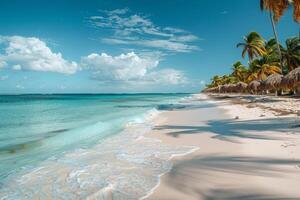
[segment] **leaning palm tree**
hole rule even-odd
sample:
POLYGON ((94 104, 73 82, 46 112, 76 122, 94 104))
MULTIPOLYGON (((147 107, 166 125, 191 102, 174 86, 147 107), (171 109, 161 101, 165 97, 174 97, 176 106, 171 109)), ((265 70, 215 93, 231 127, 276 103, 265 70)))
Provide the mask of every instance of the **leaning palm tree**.
POLYGON ((266 51, 264 46, 265 44, 265 42, 263 38, 256 32, 252 32, 250 33, 244 37, 244 42, 242 43, 238 43, 237 46, 238 48, 241 47, 243 48, 242 55, 242 56, 244 59, 247 53, 250 62, 256 57, 264 55, 266 51))
POLYGON ((300 22, 300 0, 260 0, 260 4, 261 10, 265 10, 269 11, 272 27, 275 39, 276 39, 277 46, 277 50, 278 52, 281 65, 281 69, 283 70, 282 56, 281 53, 279 41, 275 23, 278 22, 281 17, 287 9, 289 5, 293 5, 294 7, 294 19, 296 22, 300 22))
POLYGON ((272 17, 275 22, 278 22, 279 20, 283 15, 289 6, 289 5, 294 7, 293 12, 294 19, 296 22, 300 22, 300 1, 298 0, 260 0, 260 4, 261 10, 266 10, 270 11, 272 17))
POLYGON ((293 2, 294 10, 294 14, 293 12, 294 16, 294 20, 299 23, 300 21, 300 0, 294 0, 293 2))
POLYGON ((286 49, 283 50, 282 53, 284 63, 288 69, 288 71, 290 71, 298 67, 300 67, 300 38, 298 37, 294 37, 292 38, 288 38, 286 41, 286 49))

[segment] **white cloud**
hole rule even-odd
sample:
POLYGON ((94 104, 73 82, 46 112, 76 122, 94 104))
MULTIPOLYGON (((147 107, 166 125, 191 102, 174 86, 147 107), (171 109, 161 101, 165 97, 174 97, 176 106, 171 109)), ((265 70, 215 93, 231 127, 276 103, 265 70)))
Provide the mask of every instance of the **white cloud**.
POLYGON ((3 75, 5 76, 0 76, 0 81, 3 81, 8 79, 10 77, 7 75, 3 75))
POLYGON ((169 31, 173 33, 186 33, 186 31, 182 29, 171 27, 165 27, 164 29, 165 31, 169 31))
POLYGON ((187 45, 183 43, 171 41, 169 40, 129 40, 125 40, 110 38, 103 38, 102 41, 109 44, 130 44, 143 46, 147 47, 151 47, 163 49, 171 51, 180 52, 189 52, 193 50, 197 50, 198 48, 198 47, 191 45, 187 45))
POLYGON ((189 43, 199 39, 197 36, 192 34, 185 30, 171 27, 166 27, 164 28, 156 25, 147 17, 141 15, 135 14, 131 14, 128 9, 118 9, 116 10, 103 12, 103 15, 99 16, 93 16, 89 18, 90 23, 95 27, 100 28, 104 28, 112 30, 113 36, 109 38, 103 38, 102 41, 107 43, 114 44, 134 45, 138 45, 152 48, 156 48, 169 51, 180 52, 188 52, 199 49, 194 45, 192 45, 189 43))
POLYGON ((154 71, 150 73, 149 74, 146 78, 146 80, 155 83, 172 84, 176 85, 178 84, 182 84, 186 83, 186 79, 183 72, 173 69, 164 69, 162 70, 154 71))
POLYGON ((98 54, 94 53, 82 58, 83 65, 87 66, 89 68, 94 70, 98 78, 105 79, 120 81, 124 81, 140 79, 142 77, 147 73, 147 70, 155 67, 159 64, 157 60, 152 60, 149 58, 142 58, 137 55, 133 52, 127 54, 123 54, 114 57, 109 55, 105 53, 98 54))
POLYGON ((199 39, 197 36, 189 34, 189 35, 176 36, 170 39, 173 41, 185 42, 189 42, 194 41, 199 39))
POLYGON ((116 14, 120 14, 121 15, 126 13, 130 11, 129 10, 128 8, 124 8, 122 9, 117 9, 110 11, 108 11, 106 12, 110 15, 116 14))
POLYGON ((11 36, 0 36, 2 41, 6 46, 4 49, 4 55, 0 55, 0 67, 2 62, 8 63, 13 69, 18 70, 27 70, 49 72, 54 72, 68 74, 72 74, 76 72, 79 68, 76 62, 68 61, 64 59, 60 53, 54 53, 46 44, 46 43, 37 38, 33 37, 11 36))
POLYGON ((125 54, 122 54, 118 56, 112 56, 105 53, 98 54, 94 53, 82 58, 82 64, 84 67, 93 71, 93 78, 105 82, 110 82, 123 83, 125 82, 129 84, 131 83, 136 84, 136 83, 143 84, 155 84, 159 83, 174 84, 179 84, 184 83, 185 79, 184 74, 177 70, 172 69, 156 70, 159 63, 158 59, 147 57, 142 57, 138 55, 133 52, 125 54))

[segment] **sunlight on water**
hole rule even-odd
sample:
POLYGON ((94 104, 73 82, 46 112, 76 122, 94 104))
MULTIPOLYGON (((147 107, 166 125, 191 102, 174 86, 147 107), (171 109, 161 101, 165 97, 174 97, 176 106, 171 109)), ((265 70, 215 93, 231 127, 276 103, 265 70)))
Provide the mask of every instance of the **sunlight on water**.
POLYGON ((180 108, 184 105, 175 103, 185 95, 52 95, 45 95, 32 96, 1 96, 0 105, 1 114, 0 131, 0 168, 1 180, 0 199, 28 199, 39 198, 78 199, 87 198, 108 199, 112 197, 116 199, 137 199, 147 194, 157 183, 159 175, 169 170, 171 166, 168 160, 172 155, 187 153, 195 148, 192 147, 174 147, 166 145, 155 139, 146 138, 142 135, 151 129, 152 125, 151 119, 158 114, 158 109, 164 110, 180 108))

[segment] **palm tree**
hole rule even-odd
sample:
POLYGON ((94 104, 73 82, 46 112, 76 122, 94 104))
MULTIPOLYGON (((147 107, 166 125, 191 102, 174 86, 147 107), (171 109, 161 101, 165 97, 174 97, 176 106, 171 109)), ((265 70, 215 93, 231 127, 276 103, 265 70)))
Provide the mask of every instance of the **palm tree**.
POLYGON ((224 75, 221 77, 221 81, 222 85, 226 84, 235 83, 237 82, 237 80, 234 76, 228 75, 224 75))
POLYGON ((246 74, 247 70, 245 66, 239 61, 238 61, 232 65, 233 67, 232 66, 233 73, 232 71, 232 76, 236 78, 238 82, 245 82, 246 74))
POLYGON ((294 19, 295 21, 299 23, 300 21, 300 1, 299 0, 295 0, 293 1, 294 11, 293 9, 294 13, 293 11, 294 19))
POLYGON ((255 68, 251 68, 250 70, 249 68, 246 78, 246 83, 249 83, 254 80, 258 79, 258 75, 255 68))
POLYGON ((278 22, 281 17, 290 5, 294 7, 293 12, 294 19, 296 22, 300 22, 300 1, 298 0, 260 0, 260 4, 261 10, 266 10, 270 11, 272 17, 275 22, 278 22))
MULTIPOLYGON (((279 52, 277 50, 277 43, 275 38, 272 38, 266 42, 265 46, 266 52, 265 56, 267 56, 269 60, 275 61, 279 63, 281 62, 279 52)), ((282 53, 284 50, 284 49, 280 44, 279 46, 282 53)))
POLYGON ((281 70, 277 61, 272 60, 272 58, 266 55, 259 59, 254 60, 249 66, 250 70, 255 77, 260 80, 266 80, 269 75, 274 74, 280 74, 281 72, 281 70))
POLYGON ((270 54, 274 54, 278 53, 276 51, 277 47, 277 43, 275 38, 272 38, 268 40, 265 45, 266 53, 270 55, 270 54))
POLYGON ((255 56, 256 57, 261 56, 265 54, 265 48, 264 46, 265 42, 263 38, 256 32, 252 32, 245 36, 244 38, 244 42, 242 43, 238 43, 237 46, 238 48, 241 47, 243 48, 242 55, 243 59, 245 56, 247 52, 248 56, 248 57, 250 61, 251 62, 255 56))
POLYGON ((276 29, 275 22, 278 22, 281 17, 287 9, 290 4, 291 6, 291 3, 294 7, 294 19, 296 22, 300 22, 300 0, 260 0, 260 4, 261 10, 265 10, 269 11, 270 15, 271 22, 274 35, 277 45, 277 50, 278 52, 281 65, 281 68, 283 71, 282 55, 279 42, 278 35, 276 29))
POLYGON ((216 75, 211 79, 212 81, 212 83, 211 83, 213 87, 214 87, 218 86, 222 84, 222 77, 221 77, 217 75, 216 75))
POLYGON ((298 37, 294 37, 292 38, 288 38, 286 41, 286 49, 282 51, 283 55, 283 59, 286 66, 289 71, 290 71, 298 67, 300 67, 300 38, 298 37))

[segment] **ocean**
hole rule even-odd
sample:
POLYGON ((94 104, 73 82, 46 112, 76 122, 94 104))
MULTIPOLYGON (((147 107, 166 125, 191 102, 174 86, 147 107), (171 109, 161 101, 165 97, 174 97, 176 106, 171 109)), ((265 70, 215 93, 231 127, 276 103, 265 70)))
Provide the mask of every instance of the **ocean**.
POLYGON ((50 94, 46 95, 0 95, 0 200, 14 199, 140 199, 147 195, 158 184, 159 176, 171 169, 170 158, 175 155, 185 154, 195 149, 192 147, 178 147, 166 145, 155 139, 144 137, 145 133, 153 128, 153 120, 161 111, 181 108, 184 104, 184 99, 190 98, 190 94, 50 94))

